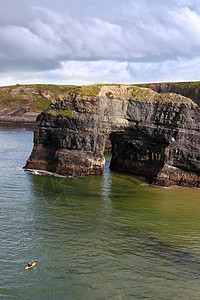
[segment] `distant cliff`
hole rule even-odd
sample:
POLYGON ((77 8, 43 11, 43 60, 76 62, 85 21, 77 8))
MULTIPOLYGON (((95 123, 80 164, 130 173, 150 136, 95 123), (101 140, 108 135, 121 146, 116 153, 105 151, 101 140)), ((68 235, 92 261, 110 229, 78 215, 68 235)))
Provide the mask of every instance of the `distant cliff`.
POLYGON ((159 93, 174 93, 179 94, 186 97, 190 98, 200 106, 200 82, 180 82, 176 83, 156 83, 140 85, 139 86, 147 87, 159 93))
POLYGON ((176 185, 200 187, 200 108, 191 99, 171 93, 165 94, 158 93, 148 88, 141 88, 134 86, 116 85, 112 86, 93 86, 76 90, 69 90, 53 100, 51 106, 37 117, 38 128, 35 133, 33 151, 24 169, 35 169, 55 173, 66 176, 81 176, 93 174, 102 174, 105 163, 104 153, 106 141, 110 139, 112 147, 111 169, 127 171, 146 178, 150 183, 167 186, 176 185))
MULTIPOLYGON (((36 85, 19 85, 4 87, 0 87, 0 123, 7 124, 5 123, 22 124, 30 123, 35 124, 36 122, 37 115, 43 111, 48 108, 52 101, 54 101, 57 97, 57 96, 67 92, 69 93, 78 92, 83 94, 87 91, 88 87, 67 86, 49 85, 45 85, 40 84, 36 85)), ((95 90, 95 87, 92 88, 95 90)))

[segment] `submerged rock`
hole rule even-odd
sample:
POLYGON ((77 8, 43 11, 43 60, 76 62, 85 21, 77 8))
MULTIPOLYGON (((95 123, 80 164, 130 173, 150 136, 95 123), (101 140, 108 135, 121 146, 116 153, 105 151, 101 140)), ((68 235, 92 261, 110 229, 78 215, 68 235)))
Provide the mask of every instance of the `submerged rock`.
POLYGON ((112 146, 112 156, 110 168, 118 170, 127 171, 146 178, 150 183, 167 186, 172 185, 178 185, 196 187, 200 187, 200 108, 191 99, 171 93, 167 94, 160 94, 147 88, 121 85, 117 86, 101 86, 97 96, 89 95, 80 95, 76 93, 64 94, 53 101, 51 108, 41 113, 37 119, 38 128, 35 133, 33 151, 24 169, 38 169, 66 176, 81 176, 93 174, 102 174, 105 164, 104 151, 111 146, 106 142, 110 139, 112 146))

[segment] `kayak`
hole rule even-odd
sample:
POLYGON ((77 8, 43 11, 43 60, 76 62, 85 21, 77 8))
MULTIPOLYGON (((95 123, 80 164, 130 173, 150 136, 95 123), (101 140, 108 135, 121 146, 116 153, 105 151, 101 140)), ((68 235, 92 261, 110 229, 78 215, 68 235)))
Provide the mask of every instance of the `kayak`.
POLYGON ((32 266, 26 266, 25 269, 29 269, 35 266, 36 264, 36 262, 35 262, 30 265, 32 266))

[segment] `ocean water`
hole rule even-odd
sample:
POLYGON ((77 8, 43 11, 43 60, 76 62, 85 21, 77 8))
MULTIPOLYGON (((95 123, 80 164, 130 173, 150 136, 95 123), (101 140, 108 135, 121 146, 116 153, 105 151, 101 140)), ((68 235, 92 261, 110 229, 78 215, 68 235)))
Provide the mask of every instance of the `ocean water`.
POLYGON ((33 137, 33 132, 22 129, 0 129, 0 299, 87 299, 91 300, 98 299, 174 299, 200 299, 200 190, 195 189, 172 187, 167 189, 148 186, 145 181, 132 175, 115 172, 111 172, 109 168, 109 154, 103 176, 93 176, 78 178, 65 178, 41 176, 27 173, 22 168, 31 152, 33 137), (25 270, 26 263, 36 261, 36 266, 29 270, 25 270))

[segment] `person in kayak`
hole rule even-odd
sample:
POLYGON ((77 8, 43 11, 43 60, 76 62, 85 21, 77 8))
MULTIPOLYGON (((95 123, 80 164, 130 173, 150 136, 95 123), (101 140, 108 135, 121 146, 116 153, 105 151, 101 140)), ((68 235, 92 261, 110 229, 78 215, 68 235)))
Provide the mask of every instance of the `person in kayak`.
POLYGON ((28 263, 28 264, 25 268, 25 269, 29 269, 35 266, 36 264, 36 262, 32 262, 34 263, 28 263))
POLYGON ((27 266, 30 267, 33 265, 29 263, 28 264, 27 266))

